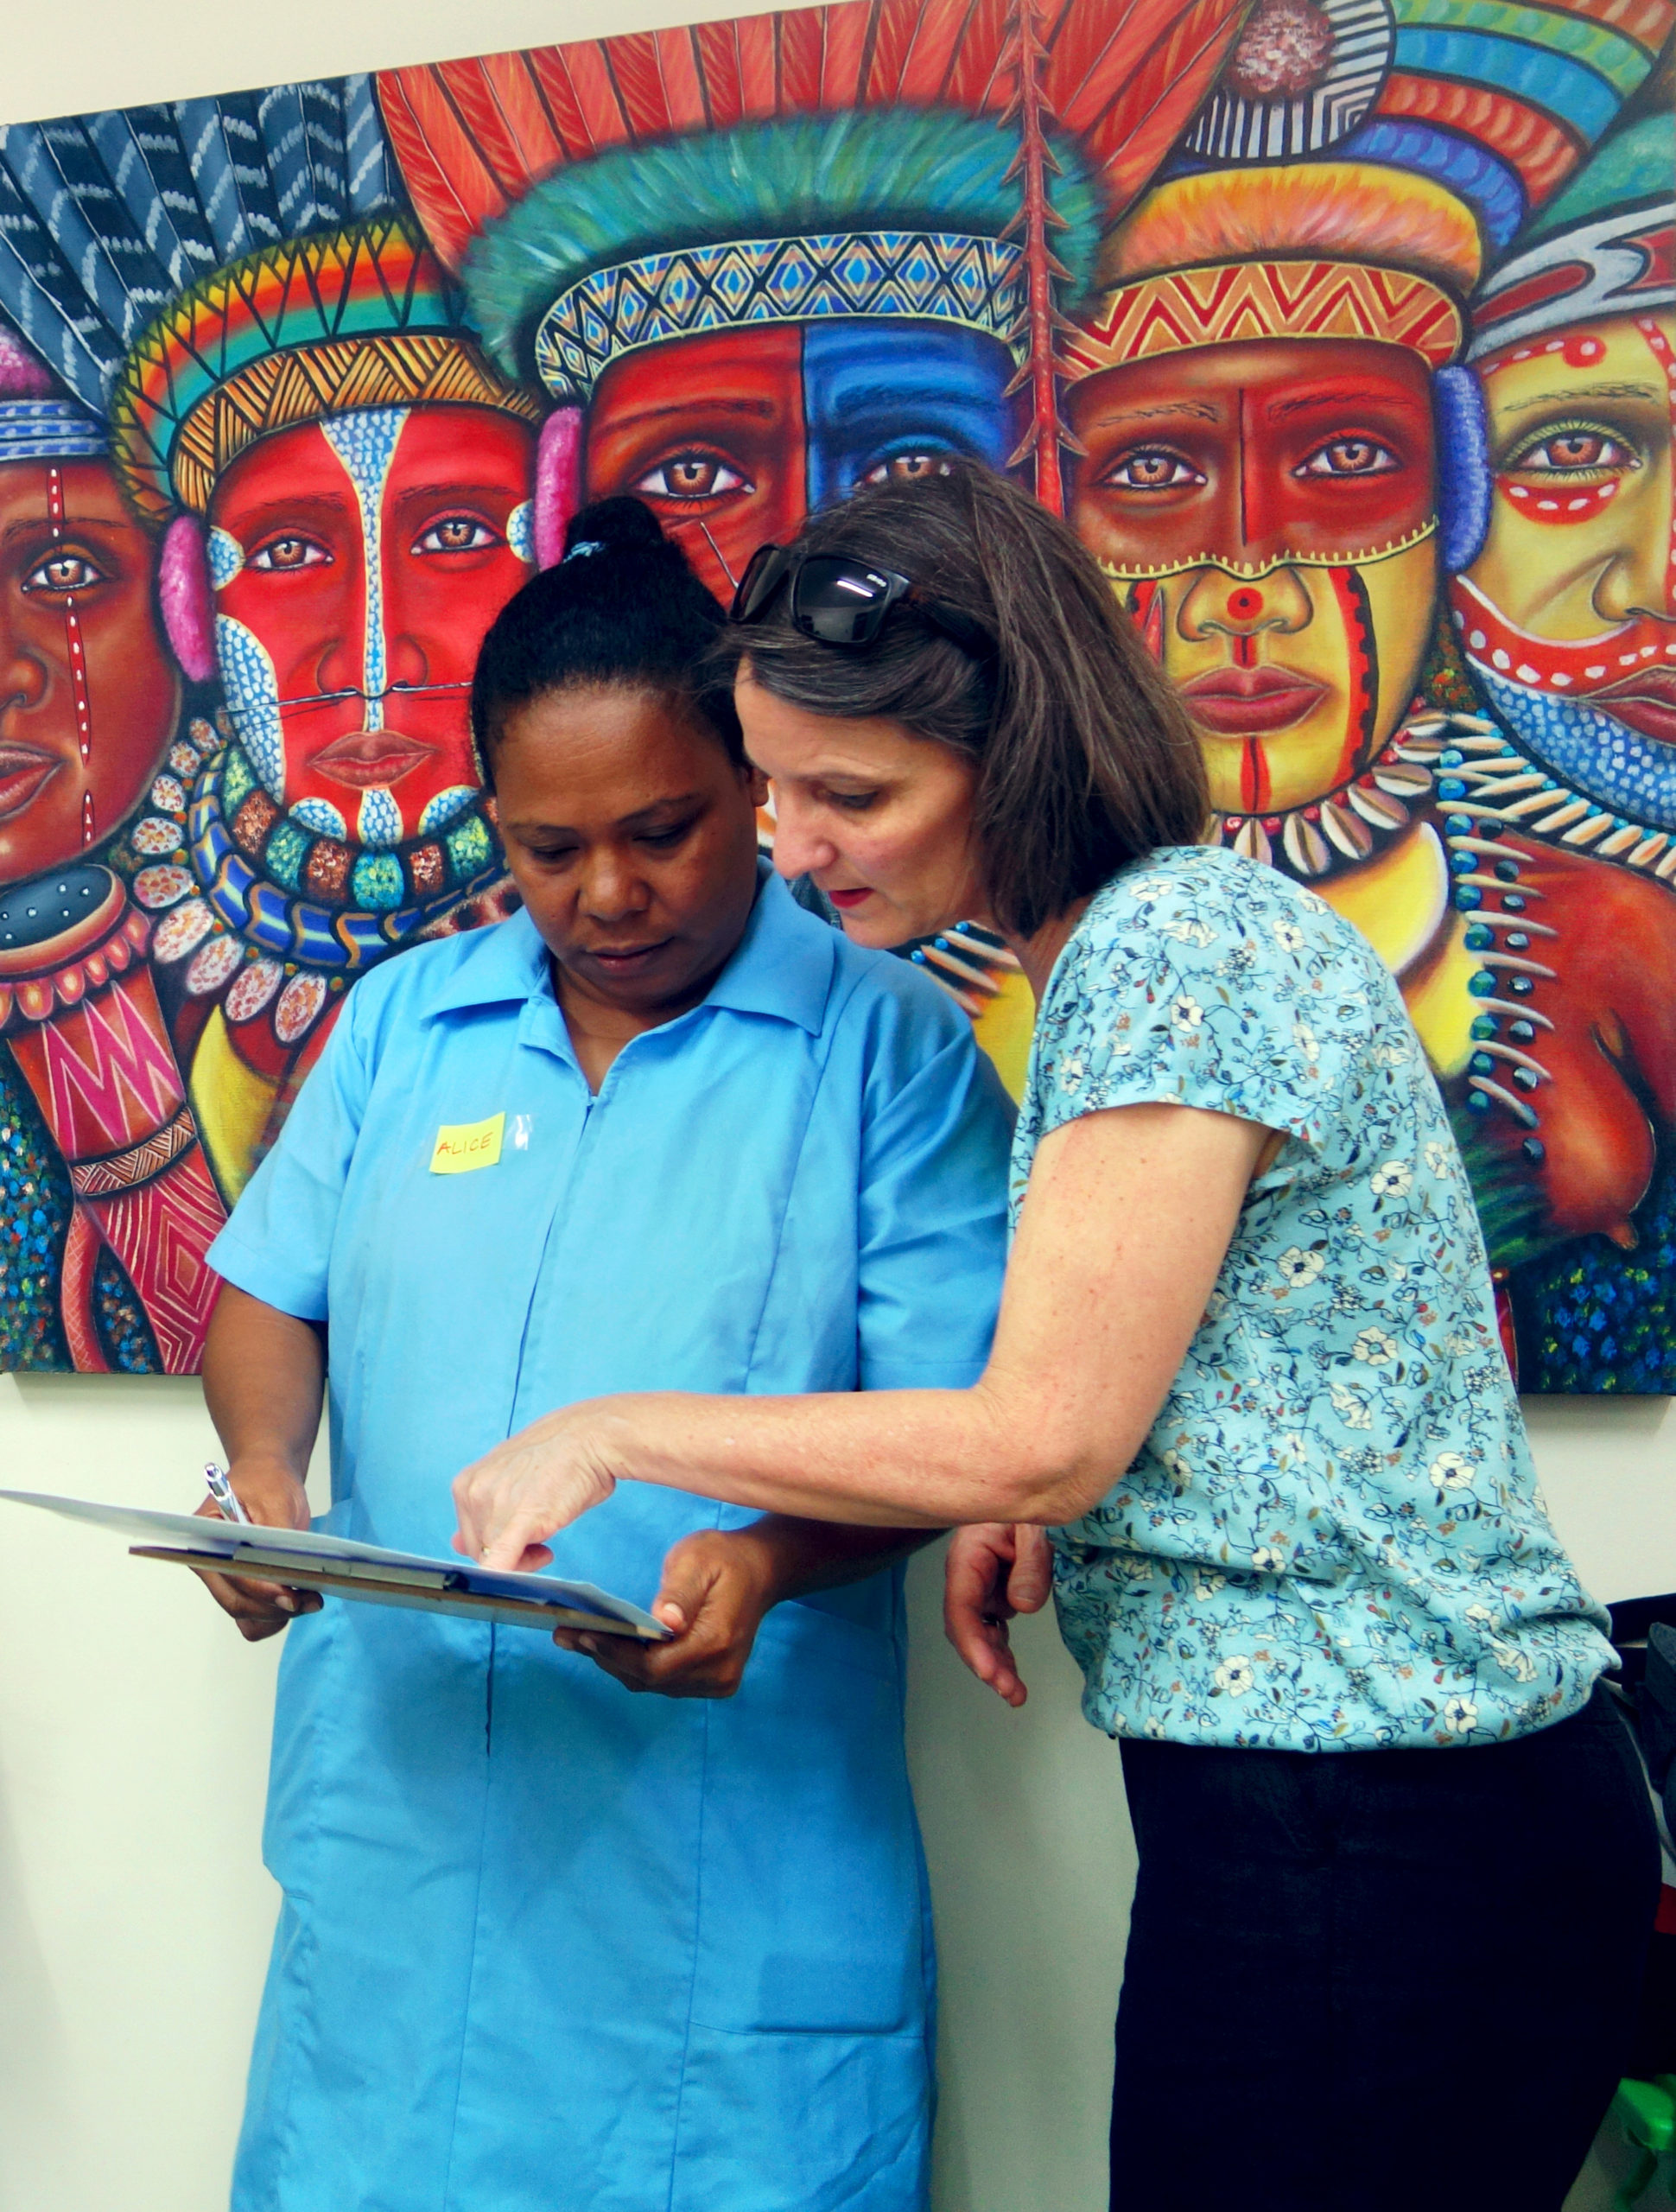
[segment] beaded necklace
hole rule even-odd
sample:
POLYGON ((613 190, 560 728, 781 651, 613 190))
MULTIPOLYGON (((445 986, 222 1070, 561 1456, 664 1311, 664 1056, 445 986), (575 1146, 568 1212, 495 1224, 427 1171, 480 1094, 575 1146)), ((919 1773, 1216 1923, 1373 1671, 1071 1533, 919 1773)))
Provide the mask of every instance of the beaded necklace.
POLYGON ((328 1005, 363 969, 466 908, 473 920, 500 918, 485 898, 503 874, 499 846, 481 802, 473 802, 445 832, 387 851, 365 852, 301 828, 263 790, 222 709, 212 722, 196 716, 170 750, 149 795, 149 806, 117 842, 109 862, 130 882, 135 899, 155 920, 150 957, 160 969, 175 969, 187 998, 220 1002, 229 1022, 244 1025, 270 1008, 275 1042, 287 1052, 300 1045, 328 1005))

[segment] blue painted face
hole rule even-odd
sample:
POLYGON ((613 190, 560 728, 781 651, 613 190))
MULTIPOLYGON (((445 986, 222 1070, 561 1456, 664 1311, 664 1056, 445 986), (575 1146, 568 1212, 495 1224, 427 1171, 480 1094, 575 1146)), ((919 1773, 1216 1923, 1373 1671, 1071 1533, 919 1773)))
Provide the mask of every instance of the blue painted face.
POLYGON ((1016 405, 1004 396, 1014 368, 1006 347, 993 337, 941 324, 881 318, 815 321, 804 327, 803 370, 807 442, 807 500, 811 511, 889 473, 915 474, 914 461, 942 454, 962 454, 1001 469, 1017 441, 1016 405))

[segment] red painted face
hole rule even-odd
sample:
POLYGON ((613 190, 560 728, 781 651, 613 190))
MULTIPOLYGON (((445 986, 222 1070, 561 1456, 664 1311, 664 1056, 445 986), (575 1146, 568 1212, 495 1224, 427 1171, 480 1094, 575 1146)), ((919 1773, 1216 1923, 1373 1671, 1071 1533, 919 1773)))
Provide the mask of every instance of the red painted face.
POLYGON ((707 587, 725 601, 759 544, 789 540, 803 518, 805 428, 801 330, 781 325, 682 340, 625 355, 606 369, 589 408, 584 467, 589 499, 632 493, 644 499, 686 551, 707 587))
POLYGON ((1257 567, 1284 560, 1366 560, 1423 530, 1433 514, 1432 436, 1427 366, 1419 357, 1395 346, 1358 341, 1231 343, 1146 360, 1087 380, 1070 394, 1070 423, 1089 454, 1079 467, 1073 512, 1078 532, 1099 556, 1124 570, 1190 566, 1206 557, 1257 567))
POLYGON ((17 461, 0 468, 0 884, 19 881, 62 863, 117 828, 148 788, 176 722, 180 683, 159 632, 153 608, 151 542, 133 519, 105 461, 17 461))
POLYGON ((479 645, 493 617, 532 572, 529 510, 535 435, 525 423, 488 407, 432 405, 352 413, 281 432, 250 448, 219 479, 209 514, 218 659, 233 721, 269 793, 312 827, 372 846, 389 846, 441 826, 475 785, 468 721, 469 685, 479 645))

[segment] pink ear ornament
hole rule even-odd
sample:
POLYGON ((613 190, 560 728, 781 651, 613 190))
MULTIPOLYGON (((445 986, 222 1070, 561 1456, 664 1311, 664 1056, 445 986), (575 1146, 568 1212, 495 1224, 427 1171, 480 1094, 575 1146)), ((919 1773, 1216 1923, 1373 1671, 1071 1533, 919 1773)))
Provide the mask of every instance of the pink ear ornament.
POLYGON ((581 505, 581 410, 568 406, 554 411, 542 429, 537 452, 533 525, 533 540, 537 568, 544 570, 562 560, 566 526, 581 505))
POLYGON ((0 401, 50 397, 56 389, 54 381, 43 363, 10 331, 0 327, 0 401))
POLYGON ((212 595, 202 526, 194 518, 181 514, 170 524, 162 540, 158 569, 158 598, 168 639, 184 673, 194 682, 208 682, 215 674, 212 595))

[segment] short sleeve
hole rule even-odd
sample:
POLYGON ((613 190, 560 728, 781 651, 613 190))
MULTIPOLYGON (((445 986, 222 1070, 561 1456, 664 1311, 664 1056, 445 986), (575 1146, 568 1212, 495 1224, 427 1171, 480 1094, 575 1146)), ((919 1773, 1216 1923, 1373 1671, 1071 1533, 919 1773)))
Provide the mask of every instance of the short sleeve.
POLYGON ((908 969, 873 1013, 859 1190, 859 1371, 862 1389, 966 1387, 978 1379, 988 1356, 1006 1263, 1006 1181, 1014 1110, 992 1065, 976 1046, 968 1020, 935 987, 908 969))
POLYGON ((227 1281, 270 1306, 308 1321, 327 1320, 329 1263, 345 1188, 371 1085, 370 1058, 356 1019, 362 994, 352 993, 318 1063, 302 1084, 276 1144, 260 1165, 208 1254, 209 1263, 227 1281))
POLYGON ((1291 1135, 1317 1152, 1343 1117, 1343 1101, 1388 1010, 1385 974, 1359 934, 1323 902, 1273 872, 1227 854, 1205 851, 1147 871, 1127 870, 1098 894, 1057 967, 1039 1024, 1031 1094, 1036 1139, 1083 1115, 1133 1103, 1175 1103, 1235 1116, 1291 1135))

